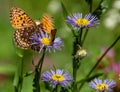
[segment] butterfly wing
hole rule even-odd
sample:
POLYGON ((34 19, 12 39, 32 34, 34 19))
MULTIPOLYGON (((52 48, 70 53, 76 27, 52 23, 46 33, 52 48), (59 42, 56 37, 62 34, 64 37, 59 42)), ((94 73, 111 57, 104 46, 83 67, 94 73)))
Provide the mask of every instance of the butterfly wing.
POLYGON ((12 7, 10 10, 10 21, 13 27, 13 28, 18 29, 19 29, 31 26, 35 26, 36 25, 34 21, 21 9, 16 7, 12 7))
POLYGON ((40 50, 40 46, 38 45, 33 45, 32 44, 31 49, 37 52, 41 51, 40 50))
POLYGON ((51 16, 47 14, 44 14, 42 19, 41 20, 40 27, 43 31, 47 33, 51 33, 51 30, 55 29, 54 28, 54 26, 53 21, 51 16))
POLYGON ((14 29, 15 27, 16 31, 14 33, 14 40, 17 46, 23 49, 27 49, 30 48, 31 40, 30 39, 31 35, 35 32, 36 28, 36 24, 25 12, 21 9, 16 7, 12 7, 10 10, 10 21, 14 29))
POLYGON ((51 43, 53 41, 54 41, 56 33, 56 31, 58 30, 54 29, 54 26, 52 18, 49 14, 44 14, 40 24, 40 27, 42 30, 43 31, 49 34, 50 34, 51 43))
POLYGON ((30 45, 32 41, 31 41, 30 37, 33 35, 35 28, 33 25, 32 27, 28 27, 20 29, 17 29, 14 33, 14 40, 17 46, 23 49, 27 49, 30 48, 30 45))
POLYGON ((56 29, 52 29, 54 30, 51 30, 51 32, 50 37, 52 43, 54 41, 57 30, 56 29))

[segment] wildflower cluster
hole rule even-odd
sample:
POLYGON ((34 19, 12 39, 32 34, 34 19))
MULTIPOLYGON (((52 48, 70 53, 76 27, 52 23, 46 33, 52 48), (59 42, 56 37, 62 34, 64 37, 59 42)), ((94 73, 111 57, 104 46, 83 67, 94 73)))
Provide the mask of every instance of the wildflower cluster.
MULTIPOLYGON (((33 85, 33 92, 40 92, 41 88, 39 87, 41 86, 40 81, 43 82, 44 82, 46 88, 51 92, 76 92, 80 91, 85 82, 89 80, 93 80, 90 82, 89 81, 89 86, 94 89, 98 92, 107 92, 112 91, 112 89, 116 86, 116 82, 113 80, 107 80, 109 79, 103 80, 95 78, 97 76, 90 77, 90 76, 93 71, 97 66, 101 60, 106 54, 110 49, 109 47, 100 58, 90 71, 85 77, 84 79, 78 80, 77 75, 78 75, 77 72, 82 62, 81 62, 87 55, 87 51, 83 45, 88 32, 89 28, 97 26, 97 24, 100 24, 100 22, 97 16, 98 15, 93 15, 92 13, 88 13, 84 17, 82 13, 74 13, 70 15, 67 16, 65 21, 70 27, 71 25, 71 31, 73 32, 74 40, 73 44, 72 63, 73 74, 72 76, 68 73, 63 69, 56 68, 53 64, 54 68, 55 69, 51 69, 42 73, 42 68, 45 56, 47 51, 50 52, 51 50, 55 52, 57 51, 55 50, 62 50, 63 45, 64 46, 61 38, 56 36, 57 29, 55 27, 54 29, 54 24, 52 18, 49 14, 45 14, 41 20, 38 24, 31 19, 22 9, 16 8, 12 8, 10 12, 10 19, 13 27, 17 29, 18 29, 14 34, 14 40, 17 46, 23 49, 31 49, 36 51, 39 52, 40 56, 41 56, 38 62, 35 66, 33 72, 34 72, 33 85), (17 19, 21 19, 22 22, 17 23, 17 19), (23 17, 25 16, 27 18, 24 18, 30 20, 28 21, 24 20, 23 17)), ((20 89, 20 91, 18 92, 21 92, 22 88, 22 82, 20 82, 19 84, 18 82, 17 90, 20 89)), ((20 77, 19 75, 19 81, 23 81, 23 79, 21 79, 22 74, 22 72, 20 77)), ((111 47, 115 44, 113 44, 110 47, 111 47)), ((34 63, 34 59, 33 57, 33 61, 34 63)))

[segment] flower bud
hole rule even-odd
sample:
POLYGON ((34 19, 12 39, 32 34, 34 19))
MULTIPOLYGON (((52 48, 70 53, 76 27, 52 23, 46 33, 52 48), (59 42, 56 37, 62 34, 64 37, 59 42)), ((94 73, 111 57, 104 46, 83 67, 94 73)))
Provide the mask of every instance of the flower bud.
POLYGON ((76 53, 75 58, 78 59, 82 59, 87 55, 87 51, 85 49, 81 48, 79 48, 76 53))

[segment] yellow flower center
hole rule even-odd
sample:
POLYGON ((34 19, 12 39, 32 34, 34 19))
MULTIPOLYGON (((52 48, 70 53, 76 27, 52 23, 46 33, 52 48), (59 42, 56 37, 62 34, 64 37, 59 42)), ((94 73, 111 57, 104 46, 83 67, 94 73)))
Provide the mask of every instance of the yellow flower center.
POLYGON ((84 26, 88 25, 89 23, 90 22, 86 19, 82 18, 78 18, 76 21, 76 24, 83 27, 84 26))
POLYGON ((42 38, 41 40, 42 44, 47 45, 51 44, 50 43, 50 39, 45 37, 46 38, 42 38))
POLYGON ((101 91, 106 89, 107 91, 108 89, 108 85, 103 83, 102 84, 98 84, 96 87, 97 89, 101 91))
POLYGON ((64 80, 65 79, 64 76, 63 76, 60 74, 54 74, 52 77, 52 79, 58 82, 60 82, 64 80))

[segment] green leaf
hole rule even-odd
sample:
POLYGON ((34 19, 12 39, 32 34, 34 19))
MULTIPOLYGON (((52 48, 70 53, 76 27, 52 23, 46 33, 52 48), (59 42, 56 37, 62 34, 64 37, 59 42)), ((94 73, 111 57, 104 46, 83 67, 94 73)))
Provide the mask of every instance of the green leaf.
POLYGON ((27 72, 22 76, 26 77, 31 76, 29 75, 33 74, 33 71, 28 71, 30 72, 27 72))
POLYGON ((98 73, 96 74, 95 74, 85 80, 88 82, 91 81, 93 79, 103 75, 105 73, 98 73))
POLYGON ((14 85, 15 90, 17 90, 17 88, 19 80, 19 75, 17 70, 16 70, 13 82, 13 87, 14 85))
POLYGON ((79 83, 86 82, 84 81, 88 82, 95 78, 96 78, 103 75, 103 73, 98 73, 96 74, 95 74, 92 76, 91 77, 82 79, 77 82, 77 84, 79 83))
POLYGON ((67 15, 68 17, 68 12, 65 6, 61 0, 61 4, 63 13, 64 18, 66 19, 67 15))

